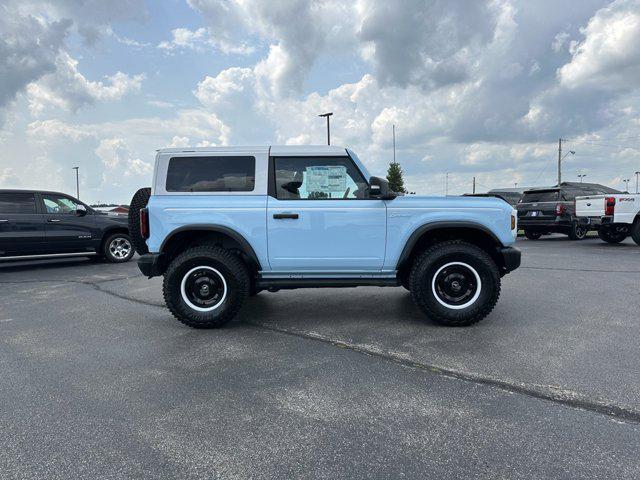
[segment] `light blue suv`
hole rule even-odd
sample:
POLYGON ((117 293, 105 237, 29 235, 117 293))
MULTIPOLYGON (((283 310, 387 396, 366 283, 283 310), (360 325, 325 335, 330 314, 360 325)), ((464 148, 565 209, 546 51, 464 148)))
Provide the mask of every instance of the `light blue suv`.
POLYGON ((402 196, 388 190, 387 180, 371 176, 353 151, 335 146, 276 146, 268 147, 232 147, 158 150, 152 189, 140 190, 132 201, 132 237, 141 256, 137 264, 145 276, 164 275, 163 291, 167 306, 177 319, 193 328, 219 327, 233 318, 247 297, 265 290, 317 287, 404 286, 427 316, 442 324, 458 326, 473 324, 488 315, 499 298, 501 277, 520 265, 520 252, 512 246, 517 236, 517 215, 509 204, 496 198, 402 196))

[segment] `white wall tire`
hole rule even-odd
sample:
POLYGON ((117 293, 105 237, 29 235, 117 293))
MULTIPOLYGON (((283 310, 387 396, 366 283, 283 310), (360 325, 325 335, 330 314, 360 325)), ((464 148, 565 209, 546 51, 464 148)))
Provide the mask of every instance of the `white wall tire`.
MULTIPOLYGON (((191 308, 200 312, 210 312, 218 308, 224 301, 227 297, 228 290, 227 283, 222 274, 216 269, 210 266, 202 265, 193 268, 185 274, 181 282, 180 289, 183 301, 191 308), (190 279, 199 272, 209 272, 216 277, 221 284, 221 291, 213 305, 205 307, 196 305, 193 301, 193 293, 188 293, 187 290, 190 279)), ((202 289, 211 289, 207 285, 203 285, 202 289)))
POLYGON ((438 302, 446 308, 456 310, 460 310, 469 307, 475 303, 479 297, 482 289, 482 281, 477 271, 469 264, 462 262, 450 262, 438 268, 438 269, 433 276, 431 284, 432 291, 435 298, 438 302), (442 295, 441 289, 437 287, 437 280, 446 269, 455 266, 462 267, 470 272, 475 280, 475 287, 471 293, 471 297, 468 301, 461 303, 448 303, 442 295))

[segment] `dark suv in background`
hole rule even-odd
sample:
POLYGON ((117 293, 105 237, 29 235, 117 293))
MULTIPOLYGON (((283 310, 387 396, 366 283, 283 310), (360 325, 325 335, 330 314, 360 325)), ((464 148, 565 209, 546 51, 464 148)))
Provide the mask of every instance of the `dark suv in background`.
POLYGON ((128 230, 127 217, 113 216, 97 211, 71 196, 56 192, 20 190, 0 190, 0 261, 42 258, 84 256, 102 257, 108 261, 116 263, 129 261, 134 253, 128 230))
POLYGON ((621 193, 616 190, 599 184, 564 182, 558 187, 535 188, 525 191, 516 207, 518 214, 518 227, 524 230, 525 236, 530 239, 537 239, 546 234, 555 233, 567 234, 572 240, 581 240, 585 237, 589 229, 588 225, 580 224, 575 215, 575 200, 576 196, 597 195, 612 193, 621 193))

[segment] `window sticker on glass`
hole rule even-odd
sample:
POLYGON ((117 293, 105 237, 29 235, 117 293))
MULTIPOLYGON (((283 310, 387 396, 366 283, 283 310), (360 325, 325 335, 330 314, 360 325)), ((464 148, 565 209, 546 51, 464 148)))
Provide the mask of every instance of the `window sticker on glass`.
POLYGON ((306 179, 307 191, 312 192, 344 192, 346 189, 347 170, 345 166, 311 166, 306 168, 306 179))

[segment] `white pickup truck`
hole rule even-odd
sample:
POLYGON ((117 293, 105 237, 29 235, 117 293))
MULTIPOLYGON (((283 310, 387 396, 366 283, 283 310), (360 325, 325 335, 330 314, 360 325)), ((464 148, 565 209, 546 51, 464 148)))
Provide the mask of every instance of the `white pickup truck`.
POLYGON ((575 210, 579 223, 586 224, 597 230, 600 238, 609 243, 620 243, 630 235, 636 244, 640 245, 640 194, 608 194, 606 195, 580 196, 575 198, 575 210))

